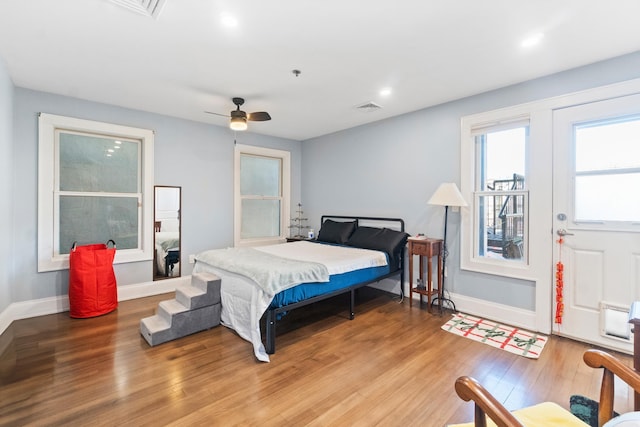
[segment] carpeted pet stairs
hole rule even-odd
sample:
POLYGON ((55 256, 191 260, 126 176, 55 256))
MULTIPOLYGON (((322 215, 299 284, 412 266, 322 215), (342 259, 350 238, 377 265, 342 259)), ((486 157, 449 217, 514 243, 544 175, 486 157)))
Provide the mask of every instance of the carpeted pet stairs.
POLYGON ((211 273, 194 273, 190 284, 177 287, 175 299, 160 302, 156 315, 142 319, 140 323, 140 332, 149 345, 153 346, 211 328, 220 324, 221 303, 220 296, 221 279, 211 273))

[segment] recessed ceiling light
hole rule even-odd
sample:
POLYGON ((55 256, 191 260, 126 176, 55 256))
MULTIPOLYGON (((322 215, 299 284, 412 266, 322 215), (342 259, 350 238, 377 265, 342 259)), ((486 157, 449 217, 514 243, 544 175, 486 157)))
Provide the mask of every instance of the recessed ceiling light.
POLYGON ((522 41, 521 46, 524 47, 531 47, 538 44, 543 39, 544 35, 543 33, 536 33, 527 38, 522 41))
POLYGON ((229 28, 234 28, 238 26, 238 20, 232 15, 228 13, 223 13, 220 18, 220 20, 223 26, 229 28))
POLYGON ((384 97, 388 96, 392 93, 392 89, 390 88, 384 88, 380 90, 379 94, 384 97))

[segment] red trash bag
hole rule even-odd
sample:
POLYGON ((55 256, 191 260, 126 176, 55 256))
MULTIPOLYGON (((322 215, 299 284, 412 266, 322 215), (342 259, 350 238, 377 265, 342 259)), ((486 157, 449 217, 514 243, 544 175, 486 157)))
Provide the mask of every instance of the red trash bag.
POLYGON ((74 318, 83 318, 99 316, 111 312, 117 308, 117 285, 113 267, 113 261, 115 256, 116 246, 114 240, 110 240, 105 244, 95 244, 80 246, 73 245, 69 255, 69 290, 70 316, 74 318), (109 248, 109 243, 113 244, 113 248, 109 248))

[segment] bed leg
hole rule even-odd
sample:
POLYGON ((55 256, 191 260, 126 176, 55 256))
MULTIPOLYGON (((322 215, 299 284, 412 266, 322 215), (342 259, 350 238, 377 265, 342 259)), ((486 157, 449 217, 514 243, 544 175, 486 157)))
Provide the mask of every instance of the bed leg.
POLYGON ((355 315, 354 309, 355 301, 355 289, 352 289, 350 292, 350 314, 349 319, 352 320, 354 319, 355 315))
POLYGON ((267 310, 266 325, 266 350, 267 354, 275 354, 275 337, 276 319, 276 315, 274 310, 267 310))

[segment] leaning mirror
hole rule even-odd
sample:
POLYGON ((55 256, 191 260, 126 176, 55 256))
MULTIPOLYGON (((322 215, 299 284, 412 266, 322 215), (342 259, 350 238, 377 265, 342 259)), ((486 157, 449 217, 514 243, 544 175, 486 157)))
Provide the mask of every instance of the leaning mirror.
POLYGON ((181 242, 181 187, 167 186, 155 186, 154 191, 155 202, 154 205, 154 239, 155 247, 153 271, 153 280, 159 280, 180 277, 181 273, 180 264, 181 242))

